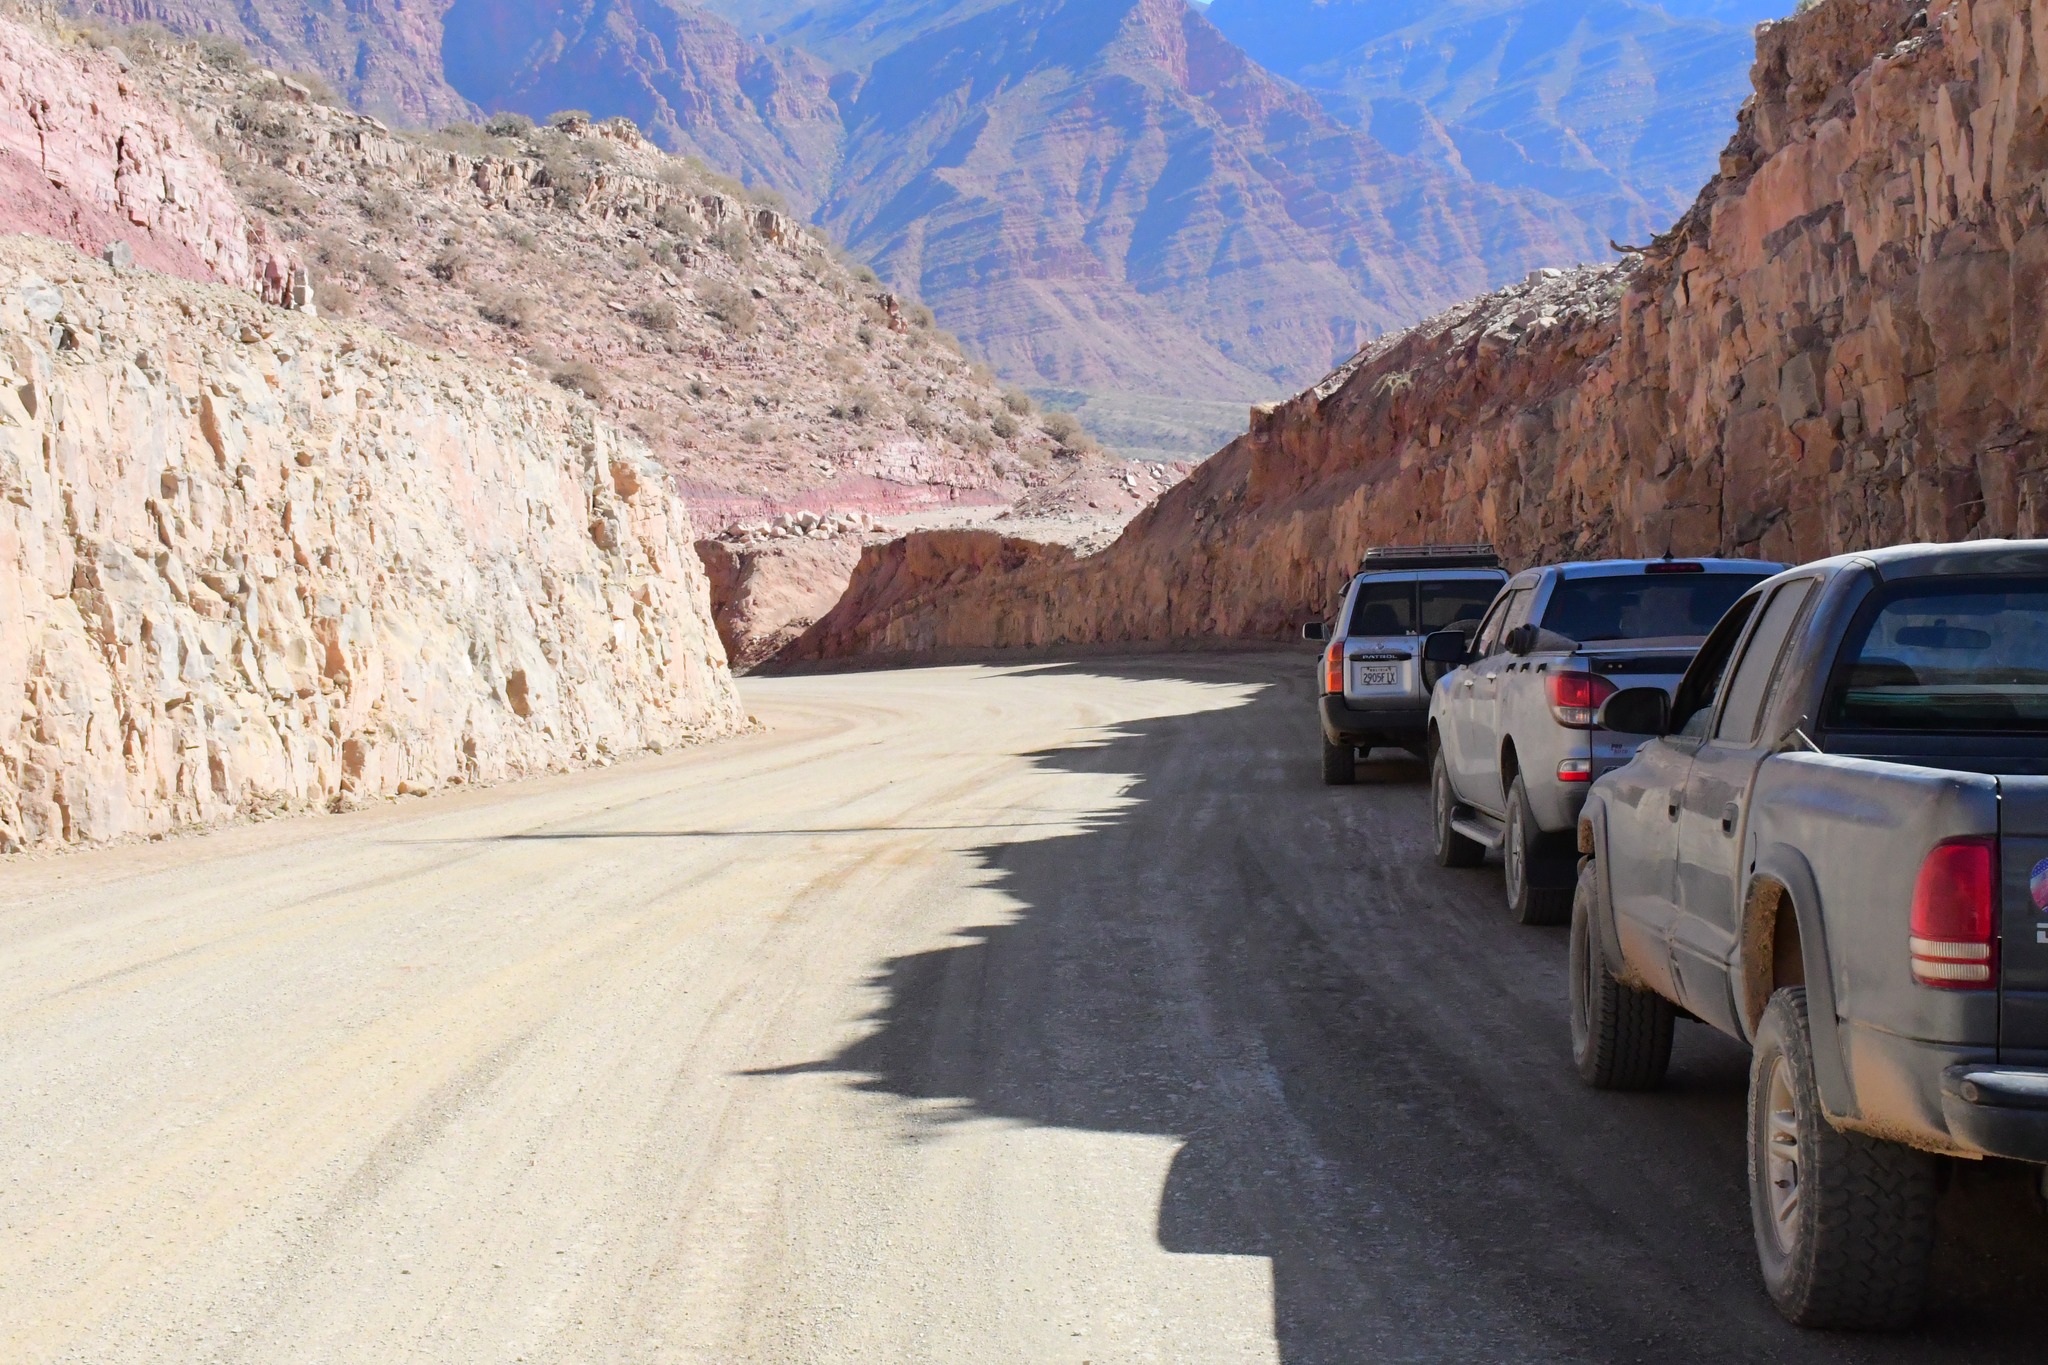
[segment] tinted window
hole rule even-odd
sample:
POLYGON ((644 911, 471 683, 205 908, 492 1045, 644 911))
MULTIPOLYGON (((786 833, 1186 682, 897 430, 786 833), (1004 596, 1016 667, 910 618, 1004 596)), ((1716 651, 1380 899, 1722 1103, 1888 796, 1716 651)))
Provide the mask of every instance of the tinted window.
POLYGON ((1526 620, 1534 591, 1529 588, 1519 588, 1508 594, 1495 604, 1475 642, 1474 657, 1486 657, 1498 651, 1501 637, 1514 625, 1526 620))
POLYGON ((1778 674, 1785 643, 1810 593, 1814 580, 1808 579, 1783 585, 1775 592, 1765 609, 1729 683, 1715 737, 1746 744, 1758 738, 1758 725, 1767 696, 1778 674))
POLYGON ((1500 589, 1499 580, 1454 581, 1422 582, 1419 586, 1420 632, 1426 634, 1445 629, 1458 622, 1479 620, 1500 589))
POLYGON ((1705 637, 1742 593, 1770 574, 1699 573, 1695 574, 1649 574, 1568 579, 1558 584, 1545 611, 1544 628, 1582 643, 1667 637, 1705 637))
POLYGON ((2048 586, 1946 586, 1897 590, 1865 612, 1845 643, 1828 712, 1828 724, 1864 729, 1946 732, 1997 731, 2048 732, 2048 586))
POLYGON ((1713 712, 1712 705, 1747 620, 1760 601, 1760 597, 1752 596, 1739 600, 1713 629, 1692 661, 1674 694, 1672 720, 1681 735, 1703 737, 1713 712))
POLYGON ((1414 585, 1413 581, 1377 582, 1368 581, 1361 585, 1354 600, 1352 615, 1346 634, 1350 636, 1383 636, 1414 634, 1414 585))

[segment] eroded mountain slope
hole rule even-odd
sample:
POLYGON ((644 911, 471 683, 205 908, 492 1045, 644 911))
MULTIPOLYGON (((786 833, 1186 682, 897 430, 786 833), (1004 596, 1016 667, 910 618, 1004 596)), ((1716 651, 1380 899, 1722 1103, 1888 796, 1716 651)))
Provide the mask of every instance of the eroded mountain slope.
POLYGON ((1760 30, 1752 100, 1713 180, 1678 226, 1640 257, 1600 270, 1546 273, 1372 346, 1316 387, 1278 408, 1137 519, 1110 550, 1072 563, 980 564, 929 584, 904 580, 901 553, 868 552, 845 599, 797 648, 811 657, 1225 636, 1274 638, 1326 609, 1329 590, 1370 543, 1491 539, 1518 563, 1581 555, 1744 551, 1787 560, 1898 540, 2048 533, 2048 386, 2041 300, 2048 295, 2048 7, 2039 0, 1824 0, 1801 16, 1760 30))

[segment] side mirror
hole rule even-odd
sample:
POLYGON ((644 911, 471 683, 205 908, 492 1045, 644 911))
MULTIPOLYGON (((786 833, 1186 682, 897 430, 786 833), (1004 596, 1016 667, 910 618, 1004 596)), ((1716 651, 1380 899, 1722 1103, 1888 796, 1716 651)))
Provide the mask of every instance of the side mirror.
POLYGON ((1320 621, 1305 623, 1301 628, 1302 639, 1313 642, 1326 642, 1330 637, 1330 630, 1328 624, 1320 621))
POLYGON ((1538 648, 1540 629, 1532 624, 1525 624, 1514 628, 1505 635, 1504 644, 1508 652, 1517 656, 1526 656, 1538 648))
POLYGON ((1669 733, 1671 708, 1670 697, 1659 687, 1636 687, 1621 690, 1613 694, 1599 707, 1595 717, 1595 727, 1624 734, 1661 736, 1669 733))
POLYGON ((1425 663, 1453 666, 1461 665, 1469 661, 1470 655, 1467 639, 1463 632, 1454 629, 1434 632, 1424 639, 1422 647, 1422 658, 1425 663))

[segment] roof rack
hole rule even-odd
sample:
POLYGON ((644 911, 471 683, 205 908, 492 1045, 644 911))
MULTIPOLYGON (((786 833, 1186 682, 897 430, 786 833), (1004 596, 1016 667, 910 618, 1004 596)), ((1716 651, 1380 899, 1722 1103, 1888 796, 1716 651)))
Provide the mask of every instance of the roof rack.
POLYGON ((1490 543, 1438 545, 1376 547, 1365 551, 1358 572, 1450 568, 1502 568, 1502 561, 1490 543))

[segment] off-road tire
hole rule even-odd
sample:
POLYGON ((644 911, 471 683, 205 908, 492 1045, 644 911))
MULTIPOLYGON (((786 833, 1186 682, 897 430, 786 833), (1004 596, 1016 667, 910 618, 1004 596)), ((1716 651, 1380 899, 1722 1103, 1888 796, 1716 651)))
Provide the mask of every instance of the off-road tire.
POLYGON ((1510 916, 1520 925, 1551 926, 1566 923, 1570 916, 1574 888, 1568 864, 1558 856, 1534 820, 1522 775, 1516 775, 1507 795, 1508 818, 1502 841, 1504 879, 1510 916))
POLYGON ((1348 744, 1333 744, 1326 737, 1322 744, 1322 778, 1325 785, 1352 785, 1356 779, 1356 749, 1348 744))
POLYGON ((1753 1224, 1765 1286, 1784 1318, 1801 1327, 1876 1330, 1901 1330, 1916 1321, 1924 1303, 1934 1238, 1939 1158, 1902 1145, 1835 1129, 1826 1119, 1818 1098, 1805 989, 1791 986, 1773 994, 1755 1039, 1749 1090, 1749 1180, 1753 1224), (1789 1212, 1781 1222, 1776 1201, 1790 1190, 1789 1212), (1784 1159, 1792 1161, 1788 1185, 1784 1159))
POLYGON ((1584 1082, 1595 1089, 1618 1091, 1651 1090, 1662 1086, 1672 1053, 1676 1007, 1656 993, 1621 983, 1608 970, 1598 924, 1601 868, 1590 857, 1581 863, 1573 902, 1569 952, 1569 1008, 1574 1062, 1584 1082))
POLYGON ((1451 823, 1456 801, 1449 782, 1447 766, 1440 749, 1433 753, 1431 764, 1431 801, 1435 859, 1439 866, 1450 868, 1467 868, 1479 866, 1485 858, 1485 846, 1457 831, 1451 823))

